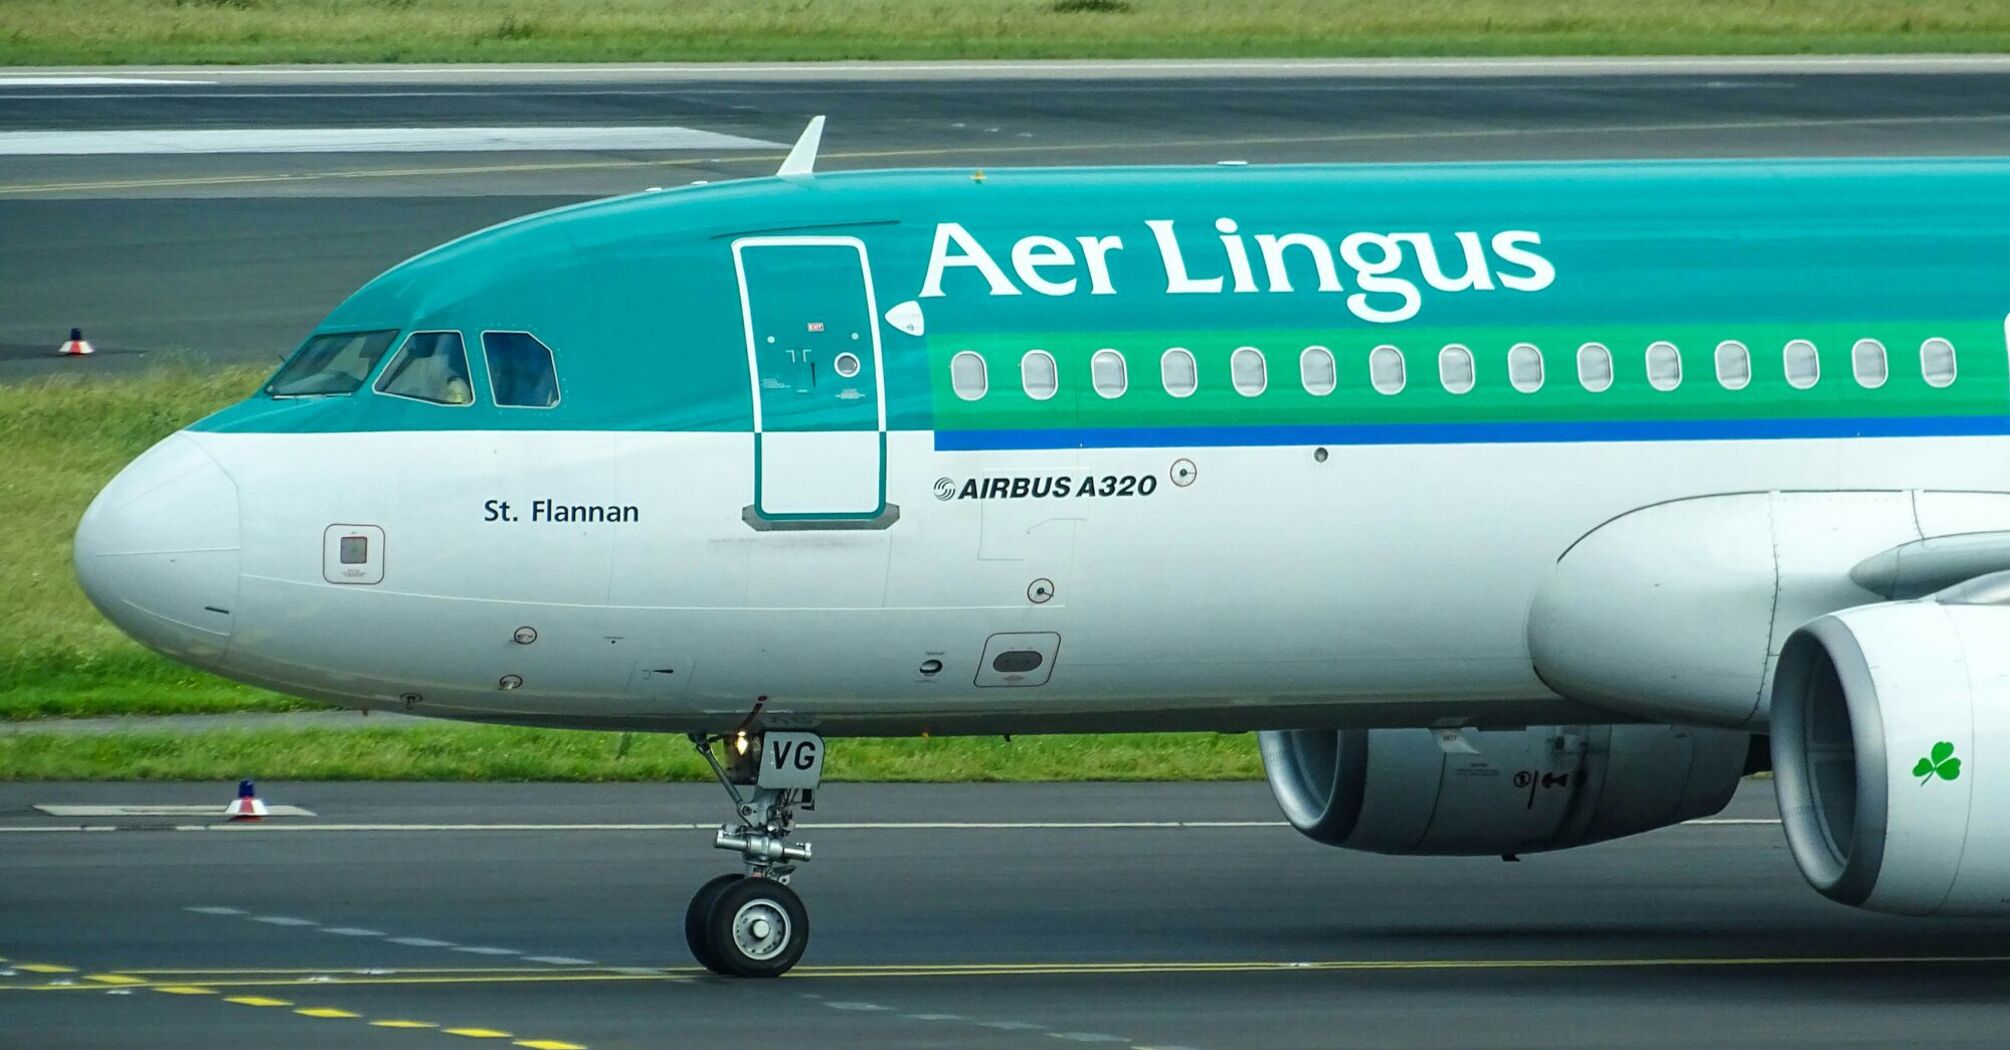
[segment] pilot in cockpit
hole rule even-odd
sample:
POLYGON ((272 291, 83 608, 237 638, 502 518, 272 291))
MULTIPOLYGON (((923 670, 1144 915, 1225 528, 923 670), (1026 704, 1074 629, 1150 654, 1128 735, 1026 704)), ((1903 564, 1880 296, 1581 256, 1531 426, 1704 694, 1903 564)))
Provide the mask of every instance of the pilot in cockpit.
POLYGON ((463 405, 471 402, 472 395, 463 343, 457 332, 414 333, 388 368, 377 388, 384 393, 451 405, 463 405))

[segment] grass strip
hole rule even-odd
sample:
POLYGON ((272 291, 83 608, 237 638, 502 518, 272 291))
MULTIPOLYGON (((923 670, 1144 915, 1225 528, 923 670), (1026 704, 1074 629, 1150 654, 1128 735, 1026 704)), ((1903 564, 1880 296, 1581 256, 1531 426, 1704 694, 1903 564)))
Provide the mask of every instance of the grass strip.
MULTIPOLYGON (((705 782, 712 776, 681 736, 634 734, 623 747, 622 734, 501 727, 444 725, 352 730, 309 728, 231 729, 199 733, 137 732, 90 734, 0 732, 0 780, 134 780, 221 781, 240 779, 420 781, 705 782)), ((852 739, 837 742, 827 759, 826 780, 884 782, 1223 781, 1257 779, 1262 773, 1253 737, 1206 734, 1162 734, 984 738, 852 739)))
POLYGON ((93 610, 77 585, 70 560, 75 524, 96 492, 127 462, 161 438, 254 389, 264 368, 235 366, 219 369, 185 358, 139 375, 117 378, 58 377, 0 386, 0 449, 6 449, 7 468, 0 472, 0 502, 9 526, 0 533, 0 679, 0 721, 45 717, 87 717, 114 714, 177 714, 308 709, 315 705, 229 682, 173 663, 134 643, 93 610))
POLYGON ((990 0, 982 4, 955 0, 578 0, 7 0, 0 28, 0 64, 663 61, 1045 58, 1874 53, 2010 51, 2010 4, 1994 0, 1693 0, 1679 4, 1612 0, 990 0))

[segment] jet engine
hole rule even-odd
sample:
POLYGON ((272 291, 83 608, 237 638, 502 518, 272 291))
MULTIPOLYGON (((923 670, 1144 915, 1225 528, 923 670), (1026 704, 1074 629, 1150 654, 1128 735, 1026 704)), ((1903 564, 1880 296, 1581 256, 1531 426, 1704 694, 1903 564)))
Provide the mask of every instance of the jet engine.
MULTIPOLYGON (((1771 744, 1781 813, 1792 854, 1806 879, 1825 896, 1847 904, 1906 915, 2010 913, 2010 820, 2005 819, 2010 780, 2002 762, 2010 748, 2010 607, 1960 602, 2002 600, 2006 594, 1962 595, 1959 588, 1937 600, 1866 605, 1825 616, 1797 630, 1784 645, 1771 693, 1771 744)), ((2000 577, 1977 583, 1991 591, 2005 590, 2000 577)))
POLYGON ((1387 854, 1490 855, 1561 849, 1633 834, 1716 813, 1728 803, 1744 770, 1750 735, 1730 730, 1632 724, 1536 727, 1500 731, 1407 729, 1266 731, 1258 735, 1268 782, 1287 819, 1299 832, 1328 845, 1387 854))

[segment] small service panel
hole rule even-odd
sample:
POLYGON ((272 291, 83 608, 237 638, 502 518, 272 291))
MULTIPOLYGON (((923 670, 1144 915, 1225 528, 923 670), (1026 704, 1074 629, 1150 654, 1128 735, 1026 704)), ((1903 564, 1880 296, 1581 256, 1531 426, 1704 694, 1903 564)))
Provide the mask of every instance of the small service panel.
POLYGON ((1050 632, 997 633, 988 639, 973 684, 982 687, 1031 687, 1043 685, 1049 680, 1060 643, 1060 635, 1050 632))
POLYGON ((338 525, 330 525, 324 532, 324 577, 328 582, 342 584, 378 584, 384 579, 384 534, 382 528, 365 525, 338 525))

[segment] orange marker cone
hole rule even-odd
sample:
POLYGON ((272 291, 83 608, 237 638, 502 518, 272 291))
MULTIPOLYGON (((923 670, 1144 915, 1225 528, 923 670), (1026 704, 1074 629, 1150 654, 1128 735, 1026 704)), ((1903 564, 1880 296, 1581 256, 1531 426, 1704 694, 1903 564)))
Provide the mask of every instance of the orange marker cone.
POLYGON ((91 345, 83 336, 80 328, 74 328, 70 330, 68 339, 59 350, 59 356, 86 356, 94 353, 94 349, 91 345))
POLYGON ((238 798, 226 808, 226 815, 230 821, 257 821, 268 815, 267 807, 256 795, 253 783, 249 780, 242 780, 239 785, 238 798))

